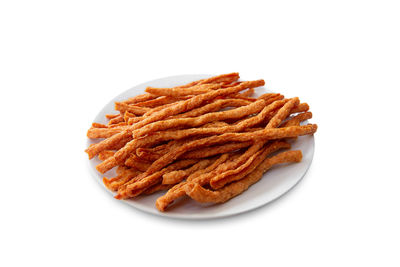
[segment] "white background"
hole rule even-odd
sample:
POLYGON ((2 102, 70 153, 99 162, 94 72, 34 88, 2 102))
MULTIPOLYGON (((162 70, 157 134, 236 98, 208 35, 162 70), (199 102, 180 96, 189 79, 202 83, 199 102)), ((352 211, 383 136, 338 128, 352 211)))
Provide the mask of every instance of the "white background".
POLYGON ((169 266, 234 266, 238 265, 275 266, 399 266, 400 230, 400 190, 398 129, 400 56, 399 7, 395 1, 229 1, 0 1, 0 41, 1 177, 0 266, 125 266, 129 265, 142 266, 156 265, 169 266), (132 86, 152 79, 179 74, 223 73, 238 71, 244 79, 264 78, 269 89, 280 92, 289 97, 296 96, 309 103, 319 129, 315 136, 316 148, 313 164, 302 182, 292 191, 274 203, 240 216, 210 221, 186 221, 167 219, 145 214, 115 200, 89 176, 85 152, 86 131, 98 111, 113 97, 132 86))

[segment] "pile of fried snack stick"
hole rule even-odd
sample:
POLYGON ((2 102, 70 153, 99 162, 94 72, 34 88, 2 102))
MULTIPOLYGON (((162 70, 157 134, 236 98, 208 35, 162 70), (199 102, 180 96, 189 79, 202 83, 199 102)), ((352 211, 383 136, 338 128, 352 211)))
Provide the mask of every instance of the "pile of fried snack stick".
POLYGON ((264 86, 264 80, 239 81, 239 73, 230 73, 196 81, 172 88, 147 88, 145 93, 114 104, 118 114, 107 115, 108 125, 93 123, 87 134, 88 138, 104 139, 89 146, 86 150, 90 159, 96 156, 102 161, 96 168, 102 175, 116 166, 116 177, 103 179, 105 186, 116 193, 115 199, 127 199, 164 190, 165 194, 158 198, 155 204, 160 211, 164 211, 179 198, 186 196, 203 203, 223 203, 247 190, 250 186, 260 180, 265 172, 275 165, 301 161, 302 155, 301 151, 291 151, 289 142, 298 136, 314 134, 318 128, 316 124, 301 125, 301 122, 312 117, 307 103, 301 103, 297 97, 286 99, 283 95, 276 93, 266 93, 256 98, 252 96, 256 87, 264 86))

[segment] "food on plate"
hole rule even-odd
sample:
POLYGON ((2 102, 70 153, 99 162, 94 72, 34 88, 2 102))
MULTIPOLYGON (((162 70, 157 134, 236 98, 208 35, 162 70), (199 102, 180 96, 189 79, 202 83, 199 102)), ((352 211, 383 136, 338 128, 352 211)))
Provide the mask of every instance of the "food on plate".
POLYGON ((103 177, 103 182, 109 190, 116 192, 115 199, 127 199, 162 191, 166 193, 157 199, 155 204, 158 210, 165 211, 182 197, 186 196, 198 202, 223 203, 247 190, 250 186, 260 180, 265 172, 276 165, 301 161, 302 152, 290 150, 291 142, 299 142, 298 136, 314 134, 317 130, 317 124, 302 124, 307 120, 312 118, 308 103, 301 103, 298 97, 288 99, 278 93, 266 93, 254 98, 257 88, 264 85, 264 80, 239 81, 239 73, 228 73, 169 88, 147 87, 145 93, 115 103, 116 114, 107 114, 108 124, 94 122, 87 133, 88 138, 103 139, 85 149, 91 160, 96 155, 101 162, 96 168, 102 174, 116 168, 116 176, 111 178, 103 177))

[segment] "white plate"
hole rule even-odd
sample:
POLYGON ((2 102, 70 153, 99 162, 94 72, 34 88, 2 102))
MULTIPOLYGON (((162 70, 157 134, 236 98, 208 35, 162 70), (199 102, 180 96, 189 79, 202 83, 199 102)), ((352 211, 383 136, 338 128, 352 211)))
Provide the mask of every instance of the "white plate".
MULTIPOLYGON (((121 200, 124 202, 140 210, 154 214, 170 217, 188 219, 204 219, 217 218, 235 215, 258 208, 276 199, 291 189, 300 181, 307 171, 312 161, 314 150, 314 136, 304 136, 299 138, 292 145, 293 150, 301 150, 303 154, 303 160, 299 163, 294 163, 283 166, 277 166, 268 171, 261 180, 252 186, 245 192, 223 204, 200 204, 190 199, 185 199, 173 205, 170 209, 165 212, 159 212, 155 207, 155 200, 164 193, 162 192, 156 193, 152 195, 140 197, 132 200, 121 200)), ((150 86, 155 87, 171 87, 181 85, 196 80, 210 77, 210 75, 179 75, 150 81, 136 86, 122 93, 109 102, 100 112, 94 120, 94 122, 103 123, 108 123, 104 115, 114 113, 114 102, 121 101, 133 96, 143 93, 146 87, 150 86)), ((101 162, 96 157, 89 162, 89 169, 96 180, 110 193, 115 194, 106 188, 102 182, 103 175, 96 171, 95 166, 101 162)), ((256 88, 257 96, 269 91, 264 88, 256 88)), ((108 177, 116 176, 113 170, 104 175, 108 177)), ((87 146, 98 141, 88 139, 87 146)))

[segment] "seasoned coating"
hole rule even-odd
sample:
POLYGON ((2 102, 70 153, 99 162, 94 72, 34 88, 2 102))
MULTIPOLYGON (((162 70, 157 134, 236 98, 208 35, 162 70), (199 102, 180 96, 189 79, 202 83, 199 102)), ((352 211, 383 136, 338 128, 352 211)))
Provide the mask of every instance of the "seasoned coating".
POLYGON ((270 158, 265 159, 254 171, 249 174, 243 179, 236 182, 230 184, 216 191, 212 191, 205 188, 198 184, 193 184, 185 187, 185 193, 190 197, 198 202, 205 203, 223 203, 247 190, 250 186, 257 182, 261 179, 263 174, 275 165, 284 163, 299 162, 301 161, 302 155, 301 151, 297 150, 298 151, 291 151, 283 152, 277 155, 270 158))
POLYGON ((146 92, 157 95, 162 96, 176 97, 187 96, 203 94, 209 92, 209 91, 221 88, 223 84, 222 83, 218 83, 216 84, 203 84, 195 85, 191 87, 183 88, 160 88, 148 87, 146 88, 146 92))
POLYGON ((164 120, 156 122, 151 123, 143 127, 132 132, 133 138, 137 138, 145 135, 152 132, 164 130, 179 127, 197 127, 213 121, 221 121, 227 119, 236 119, 241 118, 260 111, 265 107, 265 100, 260 100, 258 101, 238 108, 225 111, 208 113, 201 116, 190 118, 181 118, 168 120, 164 120))
POLYGON ((115 152, 110 150, 107 150, 100 152, 98 155, 99 160, 103 161, 112 156, 116 153, 115 152))
POLYGON ((133 105, 129 105, 122 102, 115 102, 115 109, 121 112, 121 114, 123 114, 127 111, 134 114, 139 116, 143 115, 147 112, 151 110, 150 109, 146 107, 141 107, 133 105))
POLYGON ((120 199, 124 199, 137 196, 143 192, 150 187, 162 181, 162 175, 169 172, 179 169, 181 169, 194 164, 198 161, 194 159, 187 159, 178 161, 163 169, 145 177, 141 179, 142 174, 137 177, 138 179, 124 184, 123 187, 118 188, 118 193, 114 198, 120 199))
POLYGON ((175 184, 180 182, 188 176, 195 172, 199 170, 204 169, 215 161, 217 159, 213 158, 215 159, 204 159, 199 161, 195 164, 189 168, 184 170, 180 170, 172 171, 163 175, 162 184, 175 184))
POLYGON ((271 144, 266 146, 258 151, 248 158, 246 162, 235 169, 229 170, 215 176, 210 180, 210 184, 213 189, 218 189, 229 183, 240 179, 252 171, 269 155, 274 152, 280 150, 278 149, 290 148, 290 144, 286 142, 282 141, 276 141, 271 144))
MULTIPOLYGON (((204 102, 215 98, 221 96, 232 94, 248 88, 263 86, 265 84, 263 79, 254 81, 244 82, 236 86, 212 91, 208 93, 195 96, 187 100, 178 103, 156 112, 139 122, 132 125, 126 130, 102 141, 93 146, 89 147, 86 151, 91 159, 100 152, 108 149, 117 142, 131 134, 133 130, 139 129, 146 125, 166 118, 167 117, 181 113, 195 108, 201 106, 204 102)), ((127 143, 125 147, 117 152, 113 160, 117 162, 120 162, 126 159, 129 154, 132 150, 130 143, 127 143)), ((123 121, 122 115, 121 117, 123 121)))
POLYGON ((240 149, 248 147, 254 143, 251 141, 246 141, 248 142, 236 143, 231 143, 209 147, 204 148, 191 151, 188 152, 182 155, 181 158, 204 158, 213 156, 218 154, 222 154, 234 151, 240 149))
MULTIPOLYGON (((257 139, 261 141, 271 140, 292 137, 296 137, 302 135, 307 135, 315 133, 317 129, 317 125, 313 124, 307 124, 309 125, 288 127, 276 129, 267 129, 258 131, 241 133, 228 133, 220 135, 202 138, 182 145, 179 149, 173 150, 156 161, 151 165, 148 171, 151 172, 160 168, 159 166, 163 167, 186 152, 199 148, 230 142, 244 142, 257 139)), ((142 139, 135 139, 128 143, 113 156, 101 163, 96 167, 100 173, 104 173, 117 165, 118 165, 117 154, 126 148, 129 143, 129 149, 128 156, 130 151, 142 146, 144 144, 148 144, 148 140, 144 138, 142 139)), ((159 137, 155 136, 152 142, 156 143, 163 139, 159 137)))
MULTIPOLYGON (((163 211, 174 201, 179 198, 185 195, 185 191, 184 188, 188 182, 182 182, 178 184, 169 189, 166 194, 160 197, 156 200, 156 206, 158 210, 163 211)), ((197 177, 203 174, 205 174, 211 172, 217 168, 219 166, 225 162, 226 162, 229 157, 232 156, 229 152, 225 154, 221 155, 215 162, 203 170, 200 170, 189 176, 187 180, 192 181, 197 177)))

